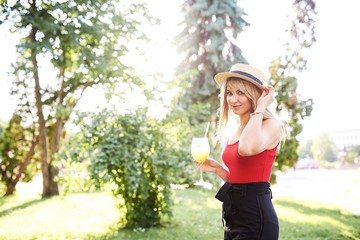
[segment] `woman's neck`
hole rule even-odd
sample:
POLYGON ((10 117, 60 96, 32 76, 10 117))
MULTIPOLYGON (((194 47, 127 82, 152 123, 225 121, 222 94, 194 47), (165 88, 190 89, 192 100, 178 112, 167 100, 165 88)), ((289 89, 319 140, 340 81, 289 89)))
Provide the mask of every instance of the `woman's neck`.
POLYGON ((239 116, 240 127, 242 128, 245 127, 248 122, 250 118, 250 114, 246 114, 239 116))

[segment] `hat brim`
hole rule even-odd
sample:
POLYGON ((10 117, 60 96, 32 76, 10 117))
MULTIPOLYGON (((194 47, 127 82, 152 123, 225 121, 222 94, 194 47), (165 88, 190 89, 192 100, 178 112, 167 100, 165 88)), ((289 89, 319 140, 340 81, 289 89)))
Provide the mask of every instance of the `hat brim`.
POLYGON ((249 82, 253 84, 262 90, 265 90, 265 86, 259 83, 252 79, 247 76, 241 74, 230 72, 223 72, 216 74, 214 77, 215 80, 218 85, 221 86, 225 83, 227 79, 234 77, 235 78, 239 78, 249 82))

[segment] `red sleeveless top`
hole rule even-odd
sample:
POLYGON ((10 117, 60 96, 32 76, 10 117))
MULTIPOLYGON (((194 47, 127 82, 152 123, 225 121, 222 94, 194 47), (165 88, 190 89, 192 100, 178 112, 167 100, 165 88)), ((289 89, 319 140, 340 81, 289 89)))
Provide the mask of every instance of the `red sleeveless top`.
POLYGON ((239 183, 262 182, 270 182, 271 171, 276 157, 277 146, 272 149, 266 150, 258 154, 251 156, 241 156, 238 152, 238 141, 232 144, 227 144, 222 154, 223 161, 228 168, 229 169, 228 182, 233 183, 239 183))

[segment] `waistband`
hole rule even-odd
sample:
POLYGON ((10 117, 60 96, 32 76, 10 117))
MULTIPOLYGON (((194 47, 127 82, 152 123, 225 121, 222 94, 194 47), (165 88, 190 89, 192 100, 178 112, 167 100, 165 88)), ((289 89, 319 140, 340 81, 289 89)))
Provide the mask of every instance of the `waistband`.
POLYGON ((252 183, 236 184, 225 182, 221 188, 220 188, 215 197, 216 198, 220 201, 223 202, 227 196, 229 192, 234 191, 238 192, 243 196, 254 196, 260 194, 269 193, 269 191, 271 195, 270 184, 269 182, 256 182, 252 183))

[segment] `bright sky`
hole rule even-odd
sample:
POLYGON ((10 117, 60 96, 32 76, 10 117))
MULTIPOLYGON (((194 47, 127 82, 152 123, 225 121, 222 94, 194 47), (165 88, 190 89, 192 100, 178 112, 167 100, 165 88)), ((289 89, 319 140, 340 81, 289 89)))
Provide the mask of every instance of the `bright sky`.
MULTIPOLYGON (((360 18, 358 13, 360 2, 353 0, 334 1, 316 0, 317 5, 316 32, 317 43, 312 48, 307 57, 309 69, 298 77, 299 86, 298 91, 304 98, 313 98, 315 104, 312 116, 304 121, 304 130, 299 140, 311 139, 316 133, 343 130, 359 129, 360 115, 355 104, 360 102, 358 92, 360 85, 358 70, 360 51, 360 31, 358 25, 360 18)), ((240 5, 248 15, 247 20, 251 25, 241 35, 238 41, 244 55, 250 63, 266 72, 271 61, 281 54, 284 32, 290 22, 286 19, 293 1, 283 0, 270 1, 264 0, 238 0, 240 5)), ((154 34, 159 40, 159 44, 151 49, 149 53, 152 59, 150 67, 164 72, 167 78, 172 72, 172 68, 176 65, 177 59, 176 54, 169 41, 176 30, 176 24, 179 18, 179 1, 150 0, 151 12, 164 19, 163 28, 154 29, 154 34)), ((0 119, 8 120, 11 116, 15 104, 9 96, 9 85, 6 81, 6 72, 13 57, 14 47, 14 39, 0 27, 1 34, 0 43, 0 51, 2 56, 0 60, 0 119)))

